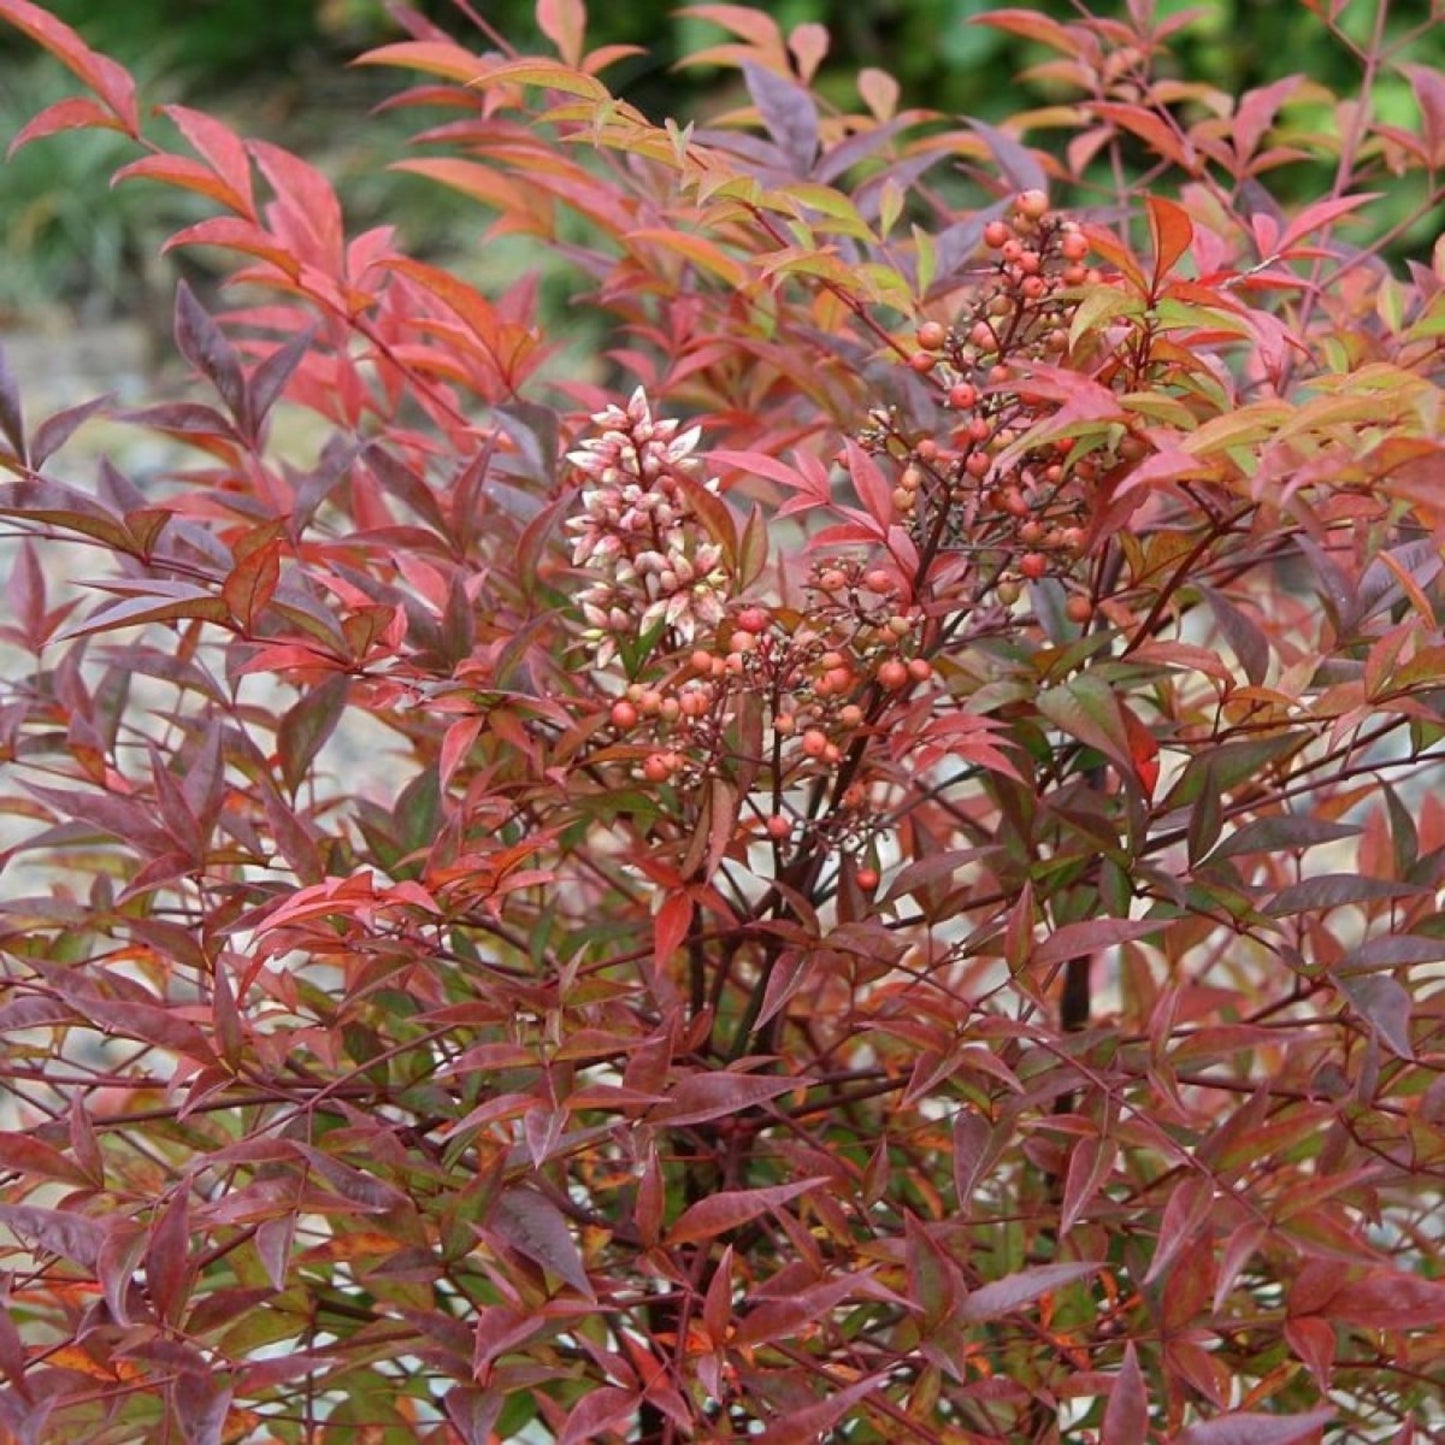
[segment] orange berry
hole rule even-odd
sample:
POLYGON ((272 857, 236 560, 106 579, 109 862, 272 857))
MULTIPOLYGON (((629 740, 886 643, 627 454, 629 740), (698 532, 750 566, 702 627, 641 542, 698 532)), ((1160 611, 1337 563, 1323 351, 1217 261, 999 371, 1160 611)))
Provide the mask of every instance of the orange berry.
POLYGON ((1048 568, 1048 559, 1044 554, 1037 552, 1028 552, 1021 557, 1018 564, 1020 573, 1029 580, 1036 581, 1046 575, 1048 568))
POLYGON ((914 657, 907 662, 907 670, 911 679, 917 682, 923 682, 929 680, 933 674, 933 669, 929 660, 919 657, 914 657))
POLYGON ((805 731, 802 737, 802 749, 807 756, 816 758, 823 756, 829 745, 827 735, 819 728, 810 728, 805 731))
POLYGON ((947 336, 947 330, 941 323, 934 321, 926 321, 919 326, 916 335, 918 345, 925 351, 935 352, 943 349, 947 336))
POLYGON ((610 718, 613 725, 620 729, 629 730, 637 724, 639 716, 637 709, 631 702, 624 700, 619 700, 611 707, 610 718))
POLYGON ((871 867, 861 867, 856 871, 855 880, 859 888, 866 893, 872 893, 879 886, 880 878, 879 871, 871 867))
POLYGON ((1066 616, 1072 621, 1080 625, 1087 624, 1093 616, 1094 607, 1091 599, 1082 595, 1076 594, 1068 597, 1065 606, 1066 616))
POLYGON ((647 757, 643 765, 643 774, 648 781, 656 783, 665 782, 671 775, 673 770, 667 755, 653 753, 647 757))
POLYGON ((1040 189, 1030 189, 1022 192, 1016 197, 1014 204, 1016 211, 1022 216, 1035 221, 1041 219, 1048 213, 1049 205, 1047 195, 1040 189))
POLYGON ((952 408, 958 410, 970 410, 977 402, 977 389, 971 383, 961 382, 953 385, 950 389, 948 395, 948 405, 952 408))
POLYGON ((983 238, 986 245, 991 249, 998 250, 1006 244, 1013 234, 1011 227, 1005 222, 1001 220, 995 220, 988 223, 984 229, 983 238))
POLYGON ((908 684, 909 672, 907 665, 899 658, 891 658, 881 663, 877 670, 877 681, 883 687, 891 691, 900 689, 908 684))
POLYGON ((781 815, 775 814, 766 819, 765 828, 768 836, 777 841, 783 841, 790 837, 792 832, 792 824, 789 819, 781 815))
POLYGON ((912 354, 908 359, 908 364, 912 370, 921 374, 925 374, 933 370, 938 361, 937 356, 925 351, 919 351, 912 354))

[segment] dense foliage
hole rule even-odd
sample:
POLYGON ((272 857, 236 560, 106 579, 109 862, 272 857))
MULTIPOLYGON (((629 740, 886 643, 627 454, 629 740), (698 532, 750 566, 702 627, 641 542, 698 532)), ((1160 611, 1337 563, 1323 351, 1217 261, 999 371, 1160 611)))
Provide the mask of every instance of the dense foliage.
POLYGON ((493 295, 401 250, 389 227, 349 235, 333 187, 311 164, 182 105, 144 116, 130 75, 30 0, 0 0, 1 16, 83 82, 15 139, 64 148, 72 128, 113 130, 135 145, 124 184, 179 187, 212 211, 169 241, 228 255, 235 309, 214 315, 182 287, 174 336, 198 389, 129 414, 184 454, 159 477, 69 464, 65 446, 104 401, 25 425, 17 383, 0 370, 0 509, 12 531, 0 804, 26 831, 2 859, 0 1428, 18 1441, 642 1441, 1423 1441, 1439 1424, 1445 1285, 1437 1277, 1445 1150, 1443 440, 1445 246, 1419 243, 1443 198, 1445 78, 1390 40, 1384 0, 1363 46, 1316 3, 1297 7, 1360 68, 1344 96, 1297 76, 1236 96, 1180 75, 1169 57, 1188 17, 1056 21, 1024 9, 980 18, 1047 49, 1059 103, 994 126, 903 108, 893 79, 865 69, 843 109, 812 91, 829 36, 740 6, 696 7, 731 38, 690 59, 737 70, 746 100, 707 128, 653 123, 603 84, 617 49, 588 50, 581 0, 540 0, 546 55, 472 51, 421 18, 365 61, 422 75, 395 105, 426 109, 421 153, 401 164, 478 204, 479 247, 518 234, 572 265, 577 307, 607 318, 608 349, 582 372, 564 361, 525 281, 493 295), (1409 126, 1371 110, 1386 79, 1415 97, 1409 126), (274 423, 306 412, 325 435, 303 456, 274 423), (1325 168, 1329 191, 1285 209, 1290 177, 1325 168))

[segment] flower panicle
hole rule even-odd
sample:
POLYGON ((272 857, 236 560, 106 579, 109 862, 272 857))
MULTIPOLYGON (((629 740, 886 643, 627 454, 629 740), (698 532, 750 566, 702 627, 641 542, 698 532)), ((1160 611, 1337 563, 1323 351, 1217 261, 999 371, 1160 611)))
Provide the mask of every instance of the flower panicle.
POLYGON ((608 663, 620 639, 641 637, 663 622, 685 643, 722 620, 733 582, 719 543, 711 536, 689 495, 693 485, 717 492, 718 478, 704 478, 702 461, 694 454, 702 433, 697 426, 682 429, 677 419, 655 418, 646 392, 639 386, 625 407, 612 404, 591 416, 596 433, 581 440, 566 458, 582 478, 579 512, 565 524, 573 536, 572 565, 587 568, 596 576, 577 598, 600 666, 608 663))

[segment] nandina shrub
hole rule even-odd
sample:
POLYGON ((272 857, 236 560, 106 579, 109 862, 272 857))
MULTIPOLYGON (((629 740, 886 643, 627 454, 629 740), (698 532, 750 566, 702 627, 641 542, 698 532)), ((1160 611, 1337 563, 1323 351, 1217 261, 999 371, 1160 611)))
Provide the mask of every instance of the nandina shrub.
POLYGON ((1000 130, 902 109, 887 75, 860 74, 856 112, 823 105, 811 89, 828 37, 737 6, 697 8, 732 36, 692 59, 739 68, 751 103, 699 128, 653 123, 606 90, 579 3, 537 7, 556 56, 472 52, 409 15, 410 39, 363 58, 424 75, 397 103, 439 110, 406 166, 481 202, 491 227, 565 254, 611 345, 584 375, 560 358, 526 284, 495 295, 402 253, 389 229, 349 237, 333 189, 309 163, 179 105, 144 120, 129 76, 28 0, 0 0, 0 14, 63 61, 87 91, 40 115, 15 143, 98 125, 135 141, 123 179, 197 192, 217 211, 171 239, 240 255, 224 314, 179 291, 174 336, 197 389, 128 414, 182 457, 147 480, 67 461, 66 444, 103 401, 25 426, 14 380, 0 384, 12 658, 0 719, 13 843, 4 859, 2 1428, 18 1441, 1262 1441, 1423 1439, 1438 1425, 1445 1289, 1436 1277, 1445 1153, 1441 562, 1443 252, 1416 256, 1445 164, 1445 83, 1378 20, 1351 97, 1296 79, 1233 98, 1172 75, 1167 45, 1186 19, 984 16, 1047 47, 1055 103, 1000 130), (1272 179, 1327 161, 1334 187, 1292 214, 1271 200, 1272 179), (1374 85, 1412 86, 1419 126, 1375 118, 1374 85), (308 455, 274 425, 283 407, 323 433, 308 455))

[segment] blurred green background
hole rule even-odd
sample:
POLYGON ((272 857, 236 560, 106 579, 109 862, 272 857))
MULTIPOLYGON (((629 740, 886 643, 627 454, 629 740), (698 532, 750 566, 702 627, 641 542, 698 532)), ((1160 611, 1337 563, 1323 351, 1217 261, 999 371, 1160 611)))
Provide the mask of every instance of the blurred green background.
MULTIPOLYGON (((368 116, 369 106, 408 83, 398 71, 345 67, 358 51, 401 34, 382 0, 51 0, 47 8, 136 71, 149 100, 186 100, 216 112, 245 132, 277 139, 320 163, 340 182, 356 223, 401 219, 408 244, 433 255, 447 255, 462 243, 459 224, 475 235, 475 224, 441 188, 382 168, 400 154, 417 116, 368 116)), ((91 321, 168 306, 169 273, 153 259, 161 240, 189 214, 185 197, 148 184, 108 189, 110 172, 131 156, 123 140, 85 133, 39 142, 0 167, 0 324, 60 311, 91 321)), ((758 6, 786 28, 807 20, 827 25, 834 42, 819 83, 852 106, 851 75, 862 65, 878 65, 900 78, 906 103, 991 119, 1050 99, 1043 91, 1020 91, 1010 77, 1051 53, 1014 36, 966 22, 998 6, 978 0, 784 0, 758 6)), ((1184 72, 1233 93, 1299 71, 1346 94, 1358 84, 1359 64, 1325 33, 1300 0, 1157 0, 1159 16, 1191 8, 1197 16, 1176 48, 1184 72)), ((630 42, 648 50, 608 72, 609 84, 653 117, 695 115, 716 91, 716 73, 672 68, 678 56, 720 37, 717 31, 665 0, 593 5, 590 43, 630 42)), ((58 64, 0 26, 0 143, 6 143, 33 113, 78 88, 58 64)), ((1445 65, 1445 24, 1430 30, 1431 0, 1393 0, 1388 12, 1392 36, 1424 27, 1411 58, 1445 65)), ((532 0, 470 0, 477 13, 521 48, 537 42, 532 0)), ((1404 78, 1386 74, 1375 93, 1378 110, 1397 125, 1416 125, 1414 105, 1404 78)), ((415 7, 475 47, 486 48, 453 0, 419 0, 415 7)), ((1379 0, 1350 0, 1340 22, 1365 41, 1379 0)), ((1071 0, 1018 0, 1015 6, 1067 19, 1078 14, 1071 0)), ((1094 14, 1121 13, 1125 0, 1094 0, 1094 14)), ((1303 198, 1322 178, 1293 177, 1303 198)))

